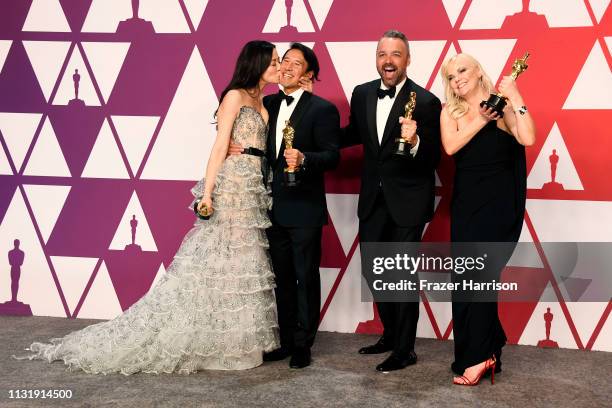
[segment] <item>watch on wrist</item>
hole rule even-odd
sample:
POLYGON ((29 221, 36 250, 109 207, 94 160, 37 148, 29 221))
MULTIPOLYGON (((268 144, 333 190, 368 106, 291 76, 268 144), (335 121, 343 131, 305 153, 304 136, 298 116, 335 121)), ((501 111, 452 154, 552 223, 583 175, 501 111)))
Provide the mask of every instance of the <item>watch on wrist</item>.
POLYGON ((523 115, 528 112, 528 110, 526 106, 524 105, 519 108, 519 109, 514 112, 516 112, 521 113, 519 114, 523 115))

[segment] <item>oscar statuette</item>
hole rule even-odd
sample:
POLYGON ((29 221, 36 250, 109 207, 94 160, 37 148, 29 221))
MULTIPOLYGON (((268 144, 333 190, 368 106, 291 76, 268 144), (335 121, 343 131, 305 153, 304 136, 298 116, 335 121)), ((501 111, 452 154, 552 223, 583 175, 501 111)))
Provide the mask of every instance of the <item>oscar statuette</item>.
MULTIPOLYGON (((410 93, 409 99, 405 107, 405 113, 404 118, 410 120, 414 111, 416 104, 416 94, 414 91, 410 93)), ((411 147, 404 139, 400 137, 400 138, 396 139, 396 149, 394 153, 398 155, 404 156, 408 154, 411 147)))
MULTIPOLYGON (((284 169, 284 185, 288 187, 294 187, 298 185, 300 180, 299 181, 300 166, 289 166, 284 169)), ((282 132, 283 132, 283 138, 285 150, 293 149, 293 142, 295 135, 295 129, 291 125, 288 119, 285 123, 285 127, 282 132)))
MULTIPOLYGON (((487 101, 482 101, 480 104, 481 107, 490 107, 493 111, 497 112, 501 119, 504 115, 503 110, 507 103, 507 98, 500 93, 495 94, 491 94, 487 101)), ((515 80, 528 68, 526 61, 530 54, 527 52, 523 58, 515 60, 514 64, 512 66, 512 72, 510 76, 515 80)))
POLYGON ((205 205, 203 205, 201 209, 198 208, 202 198, 198 198, 194 203, 194 212, 200 220, 208 220, 212 214, 213 213, 212 209, 210 209, 205 205))

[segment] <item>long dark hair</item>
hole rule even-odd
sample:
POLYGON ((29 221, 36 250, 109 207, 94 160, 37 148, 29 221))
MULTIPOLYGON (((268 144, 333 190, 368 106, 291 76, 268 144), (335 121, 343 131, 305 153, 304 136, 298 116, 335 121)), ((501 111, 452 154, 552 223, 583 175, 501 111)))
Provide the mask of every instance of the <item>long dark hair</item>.
POLYGON ((257 87, 262 76, 269 66, 271 62, 273 52, 275 45, 267 41, 259 40, 254 40, 245 44, 238 57, 232 78, 227 86, 220 95, 219 105, 225 96, 230 90, 237 89, 252 89, 257 87))

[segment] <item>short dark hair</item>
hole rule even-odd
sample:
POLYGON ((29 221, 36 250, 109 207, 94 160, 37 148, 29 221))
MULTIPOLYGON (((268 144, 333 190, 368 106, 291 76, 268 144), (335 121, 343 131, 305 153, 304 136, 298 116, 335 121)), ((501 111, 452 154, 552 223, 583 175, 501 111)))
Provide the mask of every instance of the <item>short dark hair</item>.
POLYGON ((296 42, 291 43, 290 48, 283 54, 283 60, 288 52, 293 49, 298 50, 302 53, 307 64, 307 72, 312 71, 313 73, 313 80, 319 80, 319 77, 318 77, 320 69, 319 63, 315 53, 311 48, 301 43, 296 42))
POLYGON ((407 50, 408 56, 410 56, 410 49, 407 37, 406 38, 405 34, 397 30, 388 30, 382 35, 381 39, 384 38, 394 38, 402 40, 406 46, 407 50))

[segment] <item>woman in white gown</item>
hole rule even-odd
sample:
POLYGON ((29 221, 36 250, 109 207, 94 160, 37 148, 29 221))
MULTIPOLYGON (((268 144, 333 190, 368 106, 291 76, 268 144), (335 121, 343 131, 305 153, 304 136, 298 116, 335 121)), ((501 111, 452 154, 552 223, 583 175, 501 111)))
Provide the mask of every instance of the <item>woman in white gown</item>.
POLYGON ((274 45, 265 41, 251 41, 244 46, 238 59, 232 80, 221 96, 217 115, 218 133, 209 160, 205 177, 192 191, 197 196, 202 196, 199 209, 205 205, 214 211, 209 220, 198 220, 185 237, 166 273, 146 295, 115 319, 92 325, 46 343, 32 343, 28 349, 31 353, 23 358, 52 361, 61 360, 72 369, 105 374, 116 372, 128 375, 138 372, 187 374, 203 369, 235 370, 252 368, 261 364, 263 353, 279 348, 278 328, 274 295, 274 279, 268 255, 265 228, 271 225, 266 213, 272 201, 263 184, 260 151, 265 150, 268 114, 262 104, 263 88, 269 83, 278 83, 280 64, 274 45), (253 148, 252 153, 226 157, 229 141, 253 148))

